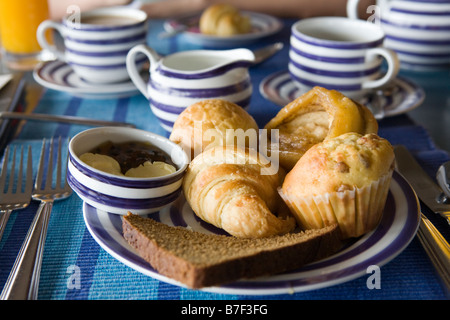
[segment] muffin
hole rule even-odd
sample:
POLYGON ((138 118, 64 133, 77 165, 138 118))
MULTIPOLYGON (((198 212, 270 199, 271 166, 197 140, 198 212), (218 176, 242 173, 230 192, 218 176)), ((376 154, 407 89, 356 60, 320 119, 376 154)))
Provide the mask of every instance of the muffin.
POLYGON ((257 145, 259 130, 257 123, 251 115, 240 106, 232 102, 220 99, 209 99, 200 101, 189 106, 178 116, 175 122, 169 139, 175 143, 179 144, 192 159, 209 147, 233 144, 239 146, 244 146, 258 149, 257 145))
POLYGON ((311 147, 300 159, 287 175, 279 191, 298 223, 305 229, 313 229, 337 223, 343 239, 360 236, 374 229, 380 221, 383 212, 387 197, 393 170, 395 157, 391 144, 386 140, 373 133, 363 135, 351 132, 326 140, 311 147))

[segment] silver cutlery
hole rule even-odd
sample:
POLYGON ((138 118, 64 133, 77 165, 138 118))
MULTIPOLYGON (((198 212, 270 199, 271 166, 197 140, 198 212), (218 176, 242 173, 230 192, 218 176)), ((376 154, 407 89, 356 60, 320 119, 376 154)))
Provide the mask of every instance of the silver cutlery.
POLYGON ((161 32, 158 36, 160 39, 164 39, 173 37, 189 29, 189 28, 197 26, 199 23, 199 16, 187 16, 189 17, 185 17, 178 19, 178 21, 179 25, 177 27, 170 30, 161 32))
POLYGON ((439 201, 450 204, 450 161, 441 165, 438 170, 436 176, 436 178, 440 187, 442 188, 443 192, 443 193, 439 201))
POLYGON ((404 146, 395 146, 395 153, 399 170, 409 182, 422 201, 434 212, 440 215, 450 223, 450 204, 440 200, 443 191, 422 168, 415 159, 404 146))
POLYGON ((13 112, 5 111, 0 113, 0 119, 17 119, 22 120, 43 121, 56 122, 78 124, 82 125, 99 126, 119 126, 130 127, 135 128, 135 125, 129 123, 101 120, 73 116, 61 115, 56 115, 33 113, 27 114, 19 112, 13 112))
POLYGON ((392 85, 382 88, 373 90, 365 95, 361 102, 369 108, 372 112, 375 118, 379 120, 385 117, 386 110, 384 108, 384 104, 385 106, 384 100, 393 97, 400 89, 396 86, 392 85))
MULTIPOLYGON (((442 235, 435 227, 429 219, 421 211, 421 220, 417 234, 418 238, 439 275, 442 282, 448 292, 450 292, 450 245, 442 235)), ((431 195, 438 188, 434 183, 418 164, 414 158, 404 146, 395 146, 394 150, 395 152, 397 169, 407 180, 423 202, 428 206, 427 202, 431 204, 430 208, 435 210, 439 207, 432 200, 431 195)), ((434 193, 434 199, 436 199, 440 193, 434 193)))
POLYGON ((59 138, 57 149, 56 162, 56 173, 52 174, 54 169, 53 160, 54 155, 53 148, 53 139, 50 140, 48 151, 46 153, 46 140, 43 141, 38 171, 34 188, 32 198, 41 202, 34 219, 32 223, 9 276, 0 297, 3 300, 9 299, 30 300, 37 299, 42 259, 48 224, 54 201, 64 199, 70 196, 72 191, 66 181, 62 182, 62 169, 61 138, 59 138))
POLYGON ((31 194, 33 185, 32 166, 32 154, 30 145, 28 148, 27 163, 25 164, 26 169, 24 173, 24 150, 23 146, 21 147, 17 178, 15 177, 16 169, 16 151, 17 147, 14 147, 12 157, 12 163, 11 168, 8 168, 10 150, 10 146, 5 148, 4 159, 0 179, 0 240, 1 240, 3 233, 12 211, 26 208, 29 204, 31 200, 31 194), (9 172, 8 186, 5 191, 5 187, 8 173, 9 172), (25 178, 25 185, 23 185, 23 178, 25 178), (16 179, 16 186, 14 189, 14 183, 16 179))
POLYGON ((254 65, 258 64, 266 60, 282 49, 284 45, 281 41, 276 43, 272 44, 259 49, 253 51, 255 58, 254 65))

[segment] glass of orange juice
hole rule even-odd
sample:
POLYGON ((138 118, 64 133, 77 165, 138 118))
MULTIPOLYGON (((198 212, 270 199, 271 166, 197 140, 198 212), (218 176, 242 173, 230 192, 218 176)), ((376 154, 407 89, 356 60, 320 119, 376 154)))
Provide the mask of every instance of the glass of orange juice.
POLYGON ((49 9, 47 0, 27 0, 23 1, 7 0, 0 0, 0 37, 2 49, 2 59, 7 68, 13 69, 28 70, 32 69, 36 64, 42 60, 43 52, 37 41, 36 32, 38 27, 41 22, 49 18, 49 9))

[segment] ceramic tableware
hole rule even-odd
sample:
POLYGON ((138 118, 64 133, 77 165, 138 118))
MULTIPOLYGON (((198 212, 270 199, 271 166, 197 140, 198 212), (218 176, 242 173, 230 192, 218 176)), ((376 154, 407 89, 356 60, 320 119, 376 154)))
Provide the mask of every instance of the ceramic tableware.
POLYGON ((316 17, 301 20, 295 23, 292 27, 290 42, 289 63, 288 68, 293 80, 302 90, 307 91, 316 85, 330 89, 335 89, 352 98, 359 99, 371 90, 377 89, 386 85, 398 75, 399 64, 396 54, 392 51, 382 47, 384 33, 378 26, 361 20, 356 20, 343 17, 316 17), (383 57, 387 64, 387 70, 384 74, 381 68, 383 57))
MULTIPOLYGON (((145 12, 132 8, 115 7, 98 9, 77 14, 70 14, 63 18, 61 22, 47 20, 41 23, 37 32, 37 37, 40 45, 55 54, 58 59, 69 64, 79 77, 88 82, 97 84, 114 83, 129 80, 125 62, 128 51, 137 44, 146 43, 147 27, 147 16, 145 12), (48 29, 53 29, 60 33, 64 40, 64 49, 51 45, 47 40, 46 33, 48 29)), ((139 66, 143 64, 145 57, 141 56, 138 61, 139 66)))
POLYGON ((152 48, 144 45, 139 45, 130 50, 127 57, 127 66, 130 77, 142 94, 149 100, 151 110, 159 120, 162 127, 170 132, 177 117, 185 108, 198 101, 208 99, 223 99, 231 101, 244 108, 249 107, 252 90, 252 86, 248 69, 253 63, 255 59, 253 52, 247 49, 217 50, 192 50, 175 53, 161 58, 152 48), (141 53, 145 54, 150 61, 149 76, 148 82, 144 81, 135 62, 135 57, 141 53))
MULTIPOLYGON (((396 51, 401 62, 401 69, 426 70, 444 68, 450 67, 450 1, 446 0, 438 0, 434 1, 426 0, 378 0, 376 5, 367 9, 372 13, 370 20, 378 23, 385 32, 386 36, 384 43, 385 47, 389 48, 396 51)), ((353 19, 358 19, 357 8, 359 0, 349 0, 347 7, 347 15, 353 19)))
POLYGON ((116 214, 123 215, 130 211, 136 214, 146 214, 158 211, 177 200, 181 192, 181 185, 188 163, 188 157, 181 147, 166 138, 148 131, 133 128, 117 127, 97 127, 80 132, 71 139, 69 145, 68 183, 82 200, 100 210, 104 210, 116 214), (103 171, 95 168, 82 161, 79 157, 106 142, 118 143, 143 142, 154 146, 166 153, 175 166, 177 171, 166 175, 146 178, 121 176, 103 171))

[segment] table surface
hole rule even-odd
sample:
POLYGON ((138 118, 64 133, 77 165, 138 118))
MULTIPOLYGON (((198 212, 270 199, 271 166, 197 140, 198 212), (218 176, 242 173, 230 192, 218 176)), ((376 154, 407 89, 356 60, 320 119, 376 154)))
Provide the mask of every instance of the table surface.
MULTIPOLYGON (((369 289, 367 285, 368 274, 338 284, 310 291, 271 295, 241 295, 214 293, 201 290, 193 290, 167 283, 145 275, 125 265, 99 246, 87 229, 82 217, 82 200, 74 193, 69 199, 55 203, 50 221, 43 261, 39 291, 39 299, 65 300, 86 299, 171 299, 175 300, 192 299, 231 299, 235 300, 256 299, 290 300, 331 299, 429 299, 433 300, 448 299, 428 258, 416 237, 411 242, 399 255, 381 267, 381 289, 369 289), (80 286, 69 285, 75 269, 79 271, 80 286)), ((401 76, 410 79, 423 88, 426 94, 424 102, 416 109, 407 113, 379 120, 380 129, 379 134, 395 144, 405 144, 432 177, 441 163, 450 160, 450 70, 441 70, 430 72, 414 72, 402 70, 401 76)), ((43 88, 34 82, 28 74, 28 80, 23 108, 29 112, 72 115, 133 123, 139 128, 167 136, 166 132, 159 126, 144 97, 139 94, 127 98, 87 99, 73 96, 64 92, 43 88)), ((259 85, 265 77, 281 70, 287 70, 288 48, 291 20, 285 20, 283 29, 278 33, 248 47, 253 49, 281 40, 285 45, 283 50, 263 63, 249 69, 254 89, 250 112, 262 127, 281 108, 264 98, 258 90, 259 85)), ((38 206, 37 202, 33 201, 28 208, 12 214, 0 244, 0 289, 4 285, 29 225, 38 206)), ((21 124, 20 131, 12 143, 19 144, 28 143, 38 150, 42 138, 62 136, 69 137, 89 128, 88 126, 27 121, 21 124)), ((163 21, 156 20, 149 23, 148 44, 162 55, 183 50, 202 48, 191 43, 182 35, 168 39, 158 39, 158 35, 163 29, 163 21)), ((449 227, 442 218, 426 211, 427 215, 445 236, 449 240, 449 227)))

